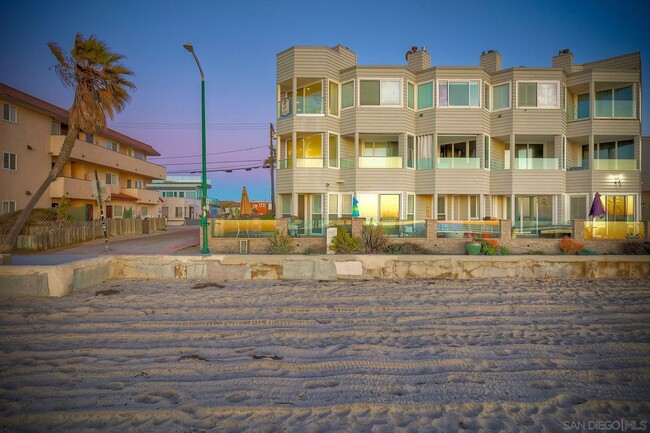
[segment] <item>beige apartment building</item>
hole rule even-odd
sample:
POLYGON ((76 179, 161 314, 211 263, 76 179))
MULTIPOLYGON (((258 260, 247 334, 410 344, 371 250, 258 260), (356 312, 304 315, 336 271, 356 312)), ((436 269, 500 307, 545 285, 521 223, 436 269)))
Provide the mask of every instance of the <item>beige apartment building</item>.
POLYGON ((551 67, 516 67, 503 70, 501 54, 491 50, 480 54, 479 66, 431 66, 431 55, 425 48, 408 50, 404 65, 378 66, 357 65, 356 53, 340 45, 334 47, 296 46, 277 54, 278 216, 296 216, 315 227, 352 214, 353 196, 358 199, 360 216, 374 221, 510 219, 521 232, 533 233, 542 225, 564 224, 573 219, 586 219, 595 193, 600 192, 610 221, 629 221, 641 218, 641 62, 639 52, 577 65, 570 50, 563 50, 550 59, 551 67))
MULTIPOLYGON (((165 179, 166 168, 147 161, 148 157, 161 155, 149 145, 110 129, 101 133, 93 136, 81 133, 71 154, 71 159, 65 166, 59 178, 55 180, 39 201, 36 207, 57 207, 63 198, 69 199, 76 216, 90 220, 99 218, 95 172, 97 172, 104 194, 106 217, 119 218, 130 215, 134 217, 158 216, 158 206, 161 200, 158 192, 145 189, 146 185, 156 179, 165 179)), ((0 152, 3 156, 3 165, 0 171, 0 201, 2 205, 1 213, 6 213, 23 208, 45 179, 61 149, 67 131, 68 111, 20 91, 0 83, 0 104, 4 113, 0 125, 0 152)))

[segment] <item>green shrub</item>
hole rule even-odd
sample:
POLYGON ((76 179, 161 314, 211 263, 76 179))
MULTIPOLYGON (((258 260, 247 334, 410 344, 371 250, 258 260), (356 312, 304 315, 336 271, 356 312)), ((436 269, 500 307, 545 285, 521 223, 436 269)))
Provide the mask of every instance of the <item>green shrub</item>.
POLYGON ((129 208, 124 210, 123 215, 123 217, 124 219, 128 219, 133 218, 133 210, 130 206, 129 208))
POLYGON ((481 255, 510 255, 510 250, 506 247, 501 245, 499 241, 495 239, 481 239, 481 255))
POLYGON ((381 254, 385 253, 387 248, 390 243, 390 239, 384 234, 383 229, 381 225, 364 225, 362 229, 361 240, 361 251, 367 254, 381 254))
POLYGON ((348 254, 358 252, 360 243, 358 239, 352 237, 347 231, 343 230, 338 230, 337 235, 333 237, 332 242, 329 248, 331 250, 341 254, 348 254))
POLYGON ((434 254, 433 250, 427 248, 419 244, 411 242, 407 242, 399 243, 392 242, 386 247, 385 252, 386 254, 405 255, 419 255, 434 254))
POLYGON ((270 254, 289 254, 293 252, 294 248, 292 238, 288 236, 283 232, 282 233, 276 230, 273 235, 273 236, 269 238, 269 244, 270 242, 269 251, 270 254))
POLYGON ((644 243, 636 242, 624 242, 620 248, 621 254, 628 255, 645 255, 650 254, 650 242, 642 242, 644 243))

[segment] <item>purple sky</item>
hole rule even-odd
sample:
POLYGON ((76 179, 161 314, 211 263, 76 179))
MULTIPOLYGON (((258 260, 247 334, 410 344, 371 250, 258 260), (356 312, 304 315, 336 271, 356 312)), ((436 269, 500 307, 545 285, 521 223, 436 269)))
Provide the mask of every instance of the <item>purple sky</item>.
MULTIPOLYGON (((409 1, 262 1, 195 1, 135 0, 95 1, 37 1, 23 0, 4 3, 0 15, 1 56, 0 81, 67 109, 73 93, 63 87, 50 67, 55 62, 45 43, 51 40, 70 50, 76 33, 95 34, 114 51, 126 55, 125 64, 135 72, 137 89, 128 107, 110 124, 112 128, 152 145, 162 154, 162 158, 150 160, 168 166, 168 173, 200 168, 200 157, 177 158, 201 153, 200 118, 200 76, 193 57, 181 47, 184 42, 192 42, 206 75, 206 116, 208 168, 259 166, 268 153, 268 124, 275 121, 275 54, 293 45, 345 45, 357 53, 360 65, 404 64, 404 54, 412 45, 427 46, 433 65, 478 65, 480 52, 493 48, 501 52, 505 69, 517 65, 550 67, 551 57, 561 49, 570 48, 578 64, 640 50, 643 62, 650 60, 650 1, 465 1, 461 2, 409 1)), ((208 173, 213 185, 210 197, 239 200, 242 186, 246 186, 252 200, 270 200, 269 170, 208 173)), ((643 133, 649 135, 650 97, 643 98, 643 133)), ((643 82, 650 82, 647 66, 643 72, 643 82)))

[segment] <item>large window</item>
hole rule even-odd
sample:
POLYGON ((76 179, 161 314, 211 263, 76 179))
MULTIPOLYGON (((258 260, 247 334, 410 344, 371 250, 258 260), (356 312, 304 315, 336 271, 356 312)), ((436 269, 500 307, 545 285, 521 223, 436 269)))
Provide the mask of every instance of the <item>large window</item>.
POLYGON ((616 142, 611 142, 595 143, 594 165, 596 170, 619 169, 636 169, 637 166, 634 154, 634 140, 623 140, 616 142))
POLYGON ((493 98, 493 110, 497 110, 508 109, 510 108, 510 82, 493 86, 492 90, 493 98))
POLYGON ((341 108, 343 109, 351 107, 354 105, 354 81, 350 81, 342 84, 342 88, 341 103, 341 108))
POLYGON ((425 109, 433 107, 433 82, 430 82, 418 85, 418 103, 417 105, 419 110, 425 109))
POLYGON ((408 82, 407 87, 407 107, 413 109, 415 108, 415 87, 413 83, 408 82))
POLYGON ((3 201, 2 204, 2 214, 6 214, 8 213, 15 212, 16 208, 16 202, 14 201, 3 201))
POLYGON ((328 166, 331 168, 339 168, 339 137, 334 134, 329 134, 328 157, 328 166))
POLYGON ((106 173, 105 180, 107 185, 117 185, 118 183, 118 178, 116 174, 110 173, 106 173))
POLYGON ((323 87, 322 80, 319 80, 304 87, 297 89, 297 114, 323 114, 323 87))
POLYGON ((334 221, 338 218, 339 212, 338 213, 339 208, 338 204, 338 195, 336 194, 329 194, 328 197, 328 217, 329 221, 334 221))
POLYGON ((3 104, 3 120, 8 121, 13 123, 17 123, 17 107, 12 105, 6 104, 7 103, 3 104))
POLYGON ((401 80, 397 79, 383 79, 381 80, 360 80, 360 106, 401 106, 401 80))
POLYGON ((634 97, 633 86, 627 86, 620 88, 612 89, 596 92, 595 109, 595 117, 634 117, 636 114, 635 101, 634 97))
POLYGON ((175 207, 175 218, 184 218, 184 208, 182 207, 175 207))
POLYGON ((333 81, 329 81, 329 113, 334 116, 339 116, 339 84, 333 81))
POLYGON ((316 134, 314 135, 306 136, 297 140, 296 152, 297 159, 296 163, 297 167, 322 167, 323 165, 322 156, 323 158, 322 149, 322 139, 321 134, 316 134))
POLYGON ((362 156, 367 157, 383 157, 398 156, 398 141, 364 141, 362 149, 362 156))
POLYGON ((480 107, 480 102, 479 89, 480 81, 476 80, 472 80, 468 81, 438 81, 438 105, 441 107, 480 107))
POLYGON ((587 220, 587 200, 585 195, 581 195, 579 196, 570 196, 570 220, 587 220))
POLYGON ((518 82, 517 87, 518 107, 523 108, 559 108, 558 102, 559 84, 558 82, 518 82))
POLYGON ((118 144, 114 142, 106 140, 106 148, 113 151, 117 152, 118 150, 118 144))
POLYGON ((9 152, 3 152, 3 168, 9 170, 14 170, 14 172, 17 168, 17 154, 9 152))
POLYGON ((577 95, 576 100, 576 118, 579 119, 590 118, 590 106, 589 93, 577 95))
POLYGON ((282 217, 290 217, 291 215, 291 194, 282 194, 281 197, 281 201, 282 217))
POLYGON ((471 140, 447 143, 441 138, 442 143, 439 145, 440 153, 440 157, 438 160, 438 168, 443 169, 476 169, 480 168, 480 159, 477 155, 477 151, 476 140, 471 140))

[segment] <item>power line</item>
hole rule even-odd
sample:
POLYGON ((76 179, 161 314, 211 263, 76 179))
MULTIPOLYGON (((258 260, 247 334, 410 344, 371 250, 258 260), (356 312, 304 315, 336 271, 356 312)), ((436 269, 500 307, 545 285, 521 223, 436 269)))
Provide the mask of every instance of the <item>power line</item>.
MULTIPOLYGON (((187 130, 200 129, 202 125, 199 123, 175 123, 135 122, 117 122, 111 123, 111 127, 147 129, 178 130, 187 130)), ((263 130, 267 128, 267 123, 206 123, 206 129, 217 130, 222 130, 226 131, 231 130, 263 130)))
MULTIPOLYGON (((257 166, 248 166, 234 167, 214 169, 209 169, 205 172, 228 172, 245 170, 246 171, 251 171, 257 169, 265 169, 269 167, 262 165, 257 166)), ((183 170, 167 172, 167 174, 190 174, 201 173, 201 169, 189 169, 187 170, 183 170)))
MULTIPOLYGON (((206 164, 224 164, 231 163, 252 162, 260 162, 260 160, 258 159, 251 159, 247 160, 241 160, 219 161, 214 161, 210 162, 210 161, 206 162, 206 164)), ((170 163, 166 163, 163 165, 168 166, 189 165, 199 165, 203 163, 199 161, 200 162, 192 162, 170 163)))
MULTIPOLYGON (((243 152, 256 149, 265 148, 268 146, 259 146, 255 147, 252 147, 244 149, 239 149, 227 151, 207 153, 206 152, 206 156, 210 155, 214 155, 227 154, 232 153, 243 152)), ((151 158, 156 158, 156 160, 167 159, 174 159, 194 157, 201 157, 201 154, 197 154, 195 155, 184 155, 180 156, 160 157, 148 157, 151 158)))

